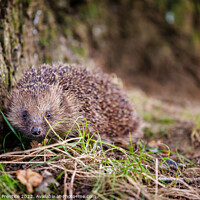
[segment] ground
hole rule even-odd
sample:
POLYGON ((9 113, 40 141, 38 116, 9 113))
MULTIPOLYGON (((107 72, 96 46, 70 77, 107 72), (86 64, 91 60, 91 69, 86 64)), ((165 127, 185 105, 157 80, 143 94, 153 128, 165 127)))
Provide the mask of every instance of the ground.
POLYGON ((33 143, 24 150, 19 146, 13 150, 9 149, 5 146, 6 153, 1 153, 0 158, 2 166, 1 169, 0 194, 3 199, 8 199, 13 195, 17 195, 22 199, 43 197, 43 199, 70 199, 70 194, 72 199, 108 199, 200 199, 199 182, 200 178, 200 155, 199 151, 200 135, 199 112, 198 103, 178 100, 165 101, 149 96, 140 90, 129 88, 127 92, 130 98, 134 103, 139 114, 143 120, 143 127, 144 135, 141 141, 136 145, 131 145, 129 149, 125 149, 112 145, 103 145, 100 140, 94 141, 90 138, 82 139, 86 133, 80 133, 80 137, 63 141, 59 143, 42 146, 38 146, 38 143, 33 143), (16 175, 16 171, 20 169, 30 169, 42 175, 44 179, 43 185, 35 187, 34 193, 28 193, 26 187, 20 183, 16 175), (49 188, 44 186, 46 184, 51 186, 49 188))

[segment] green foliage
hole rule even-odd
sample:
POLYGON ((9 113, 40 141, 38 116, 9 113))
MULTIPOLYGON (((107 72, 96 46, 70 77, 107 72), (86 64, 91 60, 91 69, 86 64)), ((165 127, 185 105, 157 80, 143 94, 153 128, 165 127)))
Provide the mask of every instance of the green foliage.
MULTIPOLYGON (((91 194, 99 196, 102 198, 112 198, 114 199, 119 198, 123 199, 127 197, 129 191, 135 192, 137 187, 145 187, 143 185, 150 187, 154 187, 155 177, 155 171, 154 167, 156 159, 160 158, 160 166, 164 165, 167 162, 169 162, 171 154, 176 154, 183 164, 190 162, 192 164, 189 160, 178 154, 178 152, 171 152, 169 148, 166 145, 168 153, 165 157, 160 154, 165 151, 154 149, 148 149, 144 143, 140 143, 137 154, 134 150, 133 143, 130 136, 130 149, 124 149, 112 144, 101 141, 100 135, 96 133, 91 134, 86 119, 79 116, 73 123, 70 129, 65 132, 66 136, 64 140, 54 131, 54 127, 59 123, 65 122, 65 120, 51 126, 49 123, 50 130, 54 132, 54 136, 60 141, 55 144, 46 144, 35 151, 38 153, 30 159, 28 166, 32 169, 38 169, 43 168, 47 165, 51 166, 55 164, 62 168, 67 167, 57 176, 56 180, 60 181, 63 177, 66 171, 73 173, 79 173, 83 176, 84 174, 93 177, 93 186, 91 194), (52 152, 54 156, 38 163, 34 164, 34 160, 37 162, 40 157, 48 157, 49 152, 52 152), (68 139, 68 133, 76 131, 78 137, 68 139), (75 162, 74 171, 67 168, 70 166, 64 164, 65 163, 75 162), (94 139, 94 134, 98 135, 97 139, 94 139)), ((20 184, 6 173, 5 172, 2 166, 0 166, 0 172, 3 176, 0 176, 0 187, 3 182, 4 186, 0 188, 0 195, 5 194, 20 194, 27 193, 25 187, 20 184)), ((147 195, 145 190, 141 190, 140 195, 142 199, 147 195)), ((177 167, 176 176, 177 178, 180 174, 180 169, 177 167)), ((61 193, 55 188, 51 187, 56 193, 61 193)), ((155 196, 149 193, 149 200, 155 196)), ((158 173, 165 174, 165 170, 162 170, 158 173)), ((32 155, 34 151, 33 148, 31 153, 32 155)), ((176 164, 172 159, 171 162, 176 164)))
POLYGON ((162 124, 175 124, 176 122, 177 121, 169 118, 160 118, 162 119, 157 119, 156 122, 162 124))
POLYGON ((17 133, 14 129, 9 122, 6 117, 0 109, 0 112, 2 115, 7 124, 11 130, 13 132, 9 132, 5 137, 3 142, 4 152, 5 150, 5 142, 6 138, 10 133, 14 133, 17 138, 20 142, 24 150, 25 148, 25 147, 21 137, 20 133, 17 133))
POLYGON ((90 1, 89 3, 82 7, 81 6, 81 10, 80 15, 81 13, 81 18, 82 20, 87 22, 89 23, 96 20, 99 16, 102 10, 101 10, 102 8, 100 4, 100 1, 94 0, 95 1, 90 1))
MULTIPOLYGON (((2 199, 13 199, 12 196, 14 196, 16 194, 17 190, 20 191, 20 190, 24 190, 24 187, 21 185, 20 185, 18 181, 14 179, 4 171, 4 167, 0 164, 0 195, 2 199), (5 198, 2 197, 5 195, 5 198)), ((16 197, 18 196, 20 195, 16 195, 16 197)))

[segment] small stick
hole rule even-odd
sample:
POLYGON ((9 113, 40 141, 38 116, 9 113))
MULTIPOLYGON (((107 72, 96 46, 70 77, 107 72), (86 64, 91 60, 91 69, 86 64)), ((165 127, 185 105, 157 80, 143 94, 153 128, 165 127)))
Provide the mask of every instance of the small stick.
POLYGON ((66 200, 67 198, 67 171, 65 171, 64 182, 64 196, 63 200, 66 200))
POLYGON ((158 196, 157 197, 158 193, 158 159, 156 159, 155 166, 156 164, 155 168, 156 172, 156 177, 155 190, 155 195, 156 199, 155 197, 156 200, 158 196))
POLYGON ((74 180, 76 173, 77 168, 76 170, 77 163, 75 163, 75 169, 72 176, 70 186, 69 190, 70 188, 69 192, 70 196, 70 200, 73 200, 73 188, 74 180))
POLYGON ((168 182, 178 181, 182 182, 183 181, 187 183, 192 183, 200 181, 200 177, 196 178, 181 178, 167 177, 162 177, 158 179, 159 181, 168 182))

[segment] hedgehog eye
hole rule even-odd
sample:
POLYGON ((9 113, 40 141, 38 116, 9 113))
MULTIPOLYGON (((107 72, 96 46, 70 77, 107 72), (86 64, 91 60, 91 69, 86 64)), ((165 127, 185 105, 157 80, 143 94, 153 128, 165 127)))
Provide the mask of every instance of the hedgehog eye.
POLYGON ((51 115, 48 111, 46 114, 46 118, 50 118, 51 115))
POLYGON ((22 114, 23 118, 26 118, 28 116, 28 112, 27 111, 23 111, 22 114))

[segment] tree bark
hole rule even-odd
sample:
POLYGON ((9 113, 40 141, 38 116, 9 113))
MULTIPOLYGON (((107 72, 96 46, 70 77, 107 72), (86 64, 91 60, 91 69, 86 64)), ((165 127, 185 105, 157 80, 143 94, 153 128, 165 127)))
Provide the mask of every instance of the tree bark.
MULTIPOLYGON (((2 110, 5 97, 12 86, 14 86, 25 71, 33 66, 37 66, 42 63, 61 62, 59 61, 68 62, 79 62, 84 55, 84 51, 80 54, 76 52, 84 47, 80 47, 79 42, 73 37, 72 32, 69 31, 69 27, 66 23, 65 28, 60 28, 61 24, 57 23, 56 19, 57 15, 50 7, 49 5, 52 1, 38 0, 34 1, 30 0, 0 0, 0 109, 2 110)), ((0 114, 0 130, 2 127, 2 117, 0 114)), ((63 17, 69 13, 65 12, 63 17)), ((59 2, 54 2, 55 4, 59 2)))
MULTIPOLYGON (((166 94, 170 99, 173 94, 178 95, 182 92, 188 96, 200 98, 200 72, 199 67, 200 63, 199 52, 200 48, 199 25, 198 20, 200 3, 196 0, 192 1, 182 1, 178 2, 172 1, 161 2, 134 0, 120 0, 116 1, 98 0, 29 0, 0 0, 0 109, 2 109, 5 97, 12 86, 16 84, 24 71, 29 68, 43 63, 64 62, 88 63, 87 61, 92 57, 94 61, 108 71, 114 72, 134 85, 151 92, 164 95, 166 94), (170 11, 177 17, 174 24, 168 24, 165 19, 165 14, 170 11), (180 20, 183 24, 177 24, 180 20)), ((0 128, 2 119, 0 114, 0 128)))

